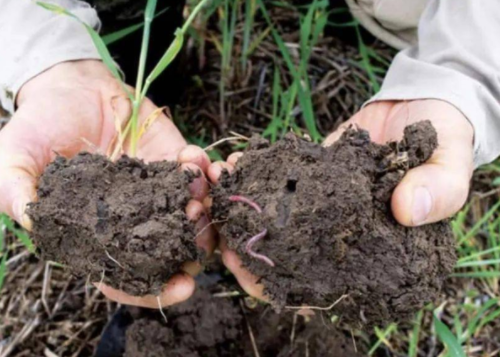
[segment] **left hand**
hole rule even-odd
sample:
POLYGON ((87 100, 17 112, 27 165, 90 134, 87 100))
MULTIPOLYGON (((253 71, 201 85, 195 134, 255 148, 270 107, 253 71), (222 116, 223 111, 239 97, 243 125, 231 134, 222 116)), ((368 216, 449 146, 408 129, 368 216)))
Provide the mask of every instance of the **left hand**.
MULTIPOLYGON (((0 211, 8 214, 29 231, 32 225, 25 211, 27 204, 36 200, 37 180, 44 170, 55 158, 56 152, 66 157, 72 157, 82 151, 95 151, 105 154, 116 134, 115 115, 124 118, 129 117, 130 105, 121 86, 102 62, 93 60, 61 62, 27 82, 21 89, 17 98, 18 109, 10 121, 0 132, 0 211)), ((188 145, 169 117, 162 113, 139 141, 137 156, 146 161, 175 160, 181 164, 183 169, 206 172, 210 162, 208 157, 202 149, 188 145)), ((175 304, 189 298, 196 287, 192 276, 199 269, 192 263, 185 265, 185 269, 168 281, 159 297, 163 306, 175 304)), ((193 182, 190 187, 193 198, 186 208, 187 217, 196 223, 198 231, 208 224, 202 203, 208 192, 208 185, 203 176, 193 182)), ((102 291, 107 297, 120 303, 154 308, 158 307, 157 296, 135 297, 102 284, 102 291)), ((210 254, 215 247, 214 230, 210 227, 197 237, 197 244, 210 254)), ((157 107, 147 98, 140 109, 140 120, 144 121, 157 107)))

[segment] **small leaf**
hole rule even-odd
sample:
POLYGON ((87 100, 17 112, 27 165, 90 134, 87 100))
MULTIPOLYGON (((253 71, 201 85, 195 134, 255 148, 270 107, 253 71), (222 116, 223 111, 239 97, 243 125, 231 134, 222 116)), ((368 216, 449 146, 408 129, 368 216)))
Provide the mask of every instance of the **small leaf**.
POLYGON ((163 72, 176 57, 183 45, 184 39, 183 33, 181 31, 177 30, 175 39, 174 40, 153 70, 148 77, 146 81, 149 85, 150 84, 163 73, 163 72))
POLYGON ((440 339, 447 348, 450 356, 453 357, 466 357, 466 356, 463 350, 456 337, 445 324, 441 321, 434 314, 434 326, 438 335, 440 339))
MULTIPOLYGON (((112 33, 102 36, 102 38, 105 44, 109 46, 110 45, 120 40, 137 31, 143 27, 144 25, 144 20, 143 22, 136 24, 130 26, 112 33)), ((160 16, 168 10, 169 8, 167 7, 156 14, 154 18, 156 18, 160 16)))
POLYGON ((135 32, 143 27, 144 25, 143 23, 139 23, 117 31, 106 35, 102 37, 103 41, 106 45, 110 45, 118 41, 135 32))

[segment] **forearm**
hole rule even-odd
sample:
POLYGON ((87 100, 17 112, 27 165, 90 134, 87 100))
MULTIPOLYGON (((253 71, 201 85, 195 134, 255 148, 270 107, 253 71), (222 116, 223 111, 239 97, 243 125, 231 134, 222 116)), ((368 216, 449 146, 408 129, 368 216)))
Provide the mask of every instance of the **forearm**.
POLYGON ((459 109, 473 125, 475 133, 475 166, 494 160, 500 153, 500 47, 496 45, 500 31, 500 2, 488 1, 463 0, 459 2, 451 0, 431 0, 422 17, 419 26, 418 45, 403 51, 396 57, 388 73, 381 90, 372 100, 408 100, 432 98, 447 101, 459 109))
MULTIPOLYGON (((82 59, 98 59, 99 55, 85 29, 76 20, 66 16, 53 13, 40 7, 30 0, 0 0, 0 52, 0 105, 10 112, 14 111, 16 97, 20 88, 29 80, 42 72, 58 63, 66 61, 82 59)), ((92 27, 98 28, 100 24, 96 12, 86 3, 74 0, 58 0, 50 2, 63 6, 92 27)))

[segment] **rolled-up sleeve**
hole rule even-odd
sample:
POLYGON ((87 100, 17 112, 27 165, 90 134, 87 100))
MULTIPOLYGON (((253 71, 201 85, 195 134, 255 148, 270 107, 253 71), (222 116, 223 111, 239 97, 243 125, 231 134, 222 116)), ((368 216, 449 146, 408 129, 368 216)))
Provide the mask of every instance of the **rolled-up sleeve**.
MULTIPOLYGON (((9 112, 13 113, 15 106, 15 100, 17 93, 25 82, 58 63, 66 61, 82 59, 96 59, 100 58, 90 37, 82 25, 76 20, 64 15, 59 15, 42 8, 30 0, 0 0, 0 105, 9 112)), ((85 2, 73 0, 52 0, 47 2, 60 5, 72 12, 83 21, 97 30, 100 24, 96 11, 85 2)))
POLYGON ((381 100, 439 99, 448 102, 456 107, 468 118, 475 130, 475 162, 476 166, 493 161, 500 153, 500 1, 454 0, 431 0, 425 10, 420 20, 418 32, 418 44, 399 53, 391 65, 380 91, 370 102, 381 100))

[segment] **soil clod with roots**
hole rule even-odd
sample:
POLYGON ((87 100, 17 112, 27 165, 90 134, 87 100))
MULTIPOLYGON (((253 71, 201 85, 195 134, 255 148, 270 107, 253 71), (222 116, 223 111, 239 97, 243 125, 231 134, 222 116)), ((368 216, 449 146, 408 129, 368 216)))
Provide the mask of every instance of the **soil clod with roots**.
POLYGON ((390 203, 392 192, 408 170, 427 161, 438 145, 437 134, 429 120, 406 127, 402 141, 381 145, 371 142, 367 131, 349 128, 337 142, 328 148, 301 139, 292 134, 273 145, 262 139, 253 138, 244 156, 239 159, 233 174, 223 173, 219 186, 214 189, 213 217, 217 220, 222 220, 221 233, 227 240, 229 248, 238 252, 247 270, 261 278, 265 293, 278 310, 288 306, 328 306, 342 296, 348 295, 331 310, 346 321, 367 325, 410 319, 424 304, 437 298, 444 280, 452 270, 455 262, 454 241, 448 221, 412 228, 399 225, 392 215, 390 203), (260 213, 248 205, 230 202, 229 197, 241 195, 263 209, 260 213), (247 244, 266 229, 265 237, 260 237, 249 252, 247 244))
POLYGON ((163 286, 174 273, 178 272, 184 262, 198 260, 200 255, 195 243, 195 226, 186 218, 185 209, 190 198, 189 185, 195 177, 193 173, 179 171, 179 164, 172 162, 161 162, 146 164, 139 160, 124 157, 114 163, 103 156, 83 153, 70 160, 59 157, 49 166, 41 177, 38 192, 39 201, 31 205, 28 212, 34 224, 32 236, 44 259, 66 264, 76 276, 90 276, 90 281, 101 282, 134 295, 159 294, 163 286))

